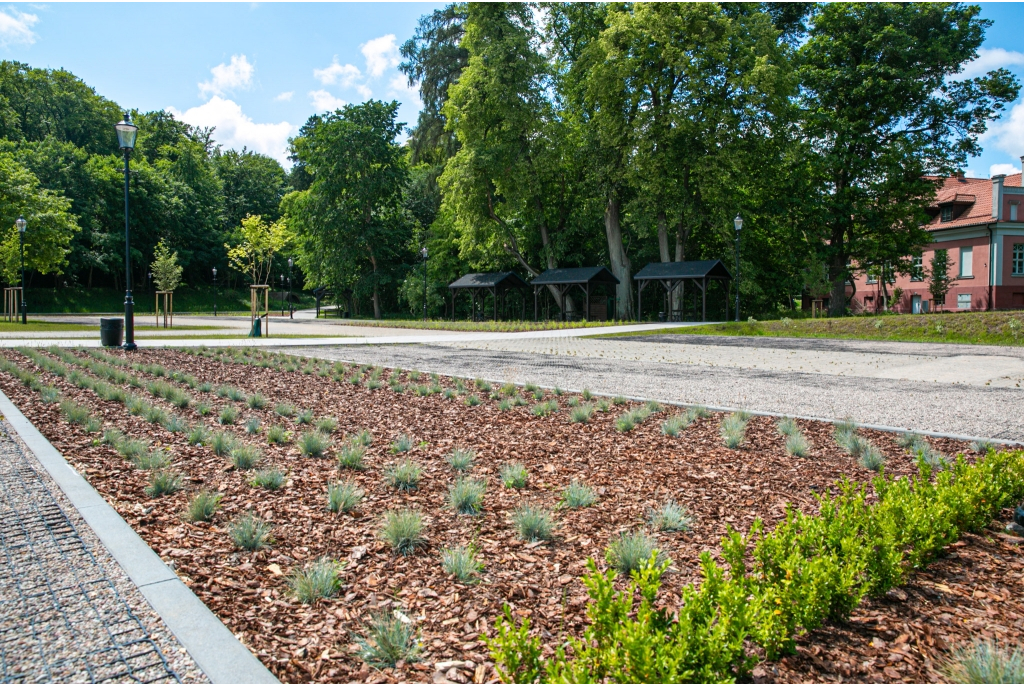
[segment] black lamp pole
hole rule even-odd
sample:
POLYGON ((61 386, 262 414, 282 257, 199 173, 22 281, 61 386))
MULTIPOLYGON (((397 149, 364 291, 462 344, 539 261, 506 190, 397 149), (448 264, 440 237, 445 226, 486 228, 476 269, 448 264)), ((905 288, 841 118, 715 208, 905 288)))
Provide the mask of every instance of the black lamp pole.
POLYGON ((26 289, 24 257, 24 237, 27 223, 22 215, 15 222, 19 233, 21 261, 21 301, 20 305, 23 325, 27 324, 27 303, 25 299, 26 289))
POLYGON ((423 285, 423 320, 427 321, 427 265, 428 251, 426 247, 421 248, 421 254, 423 261, 423 274, 424 278, 423 285))
POLYGON ((735 321, 739 323, 740 317, 739 309, 740 303, 740 296, 739 292, 740 278, 740 260, 739 256, 740 238, 740 232, 743 224, 743 220, 738 213, 734 220, 735 236, 736 279, 735 310, 735 321))
MULTIPOLYGON (((284 288, 284 281, 285 277, 284 274, 280 274, 280 281, 282 292, 283 294, 284 288)), ((283 319, 284 309, 284 301, 282 297, 281 315, 283 319)))
POLYGON ((291 273, 293 263, 293 259, 289 258, 287 261, 288 265, 288 300, 289 318, 292 319, 293 317, 293 309, 291 301, 292 282, 292 278, 291 273))
POLYGON ((214 295, 213 307, 214 311, 214 315, 217 316, 217 268, 213 266, 212 273, 213 277, 214 295))
POLYGON ((124 208, 125 230, 125 269, 126 285, 125 308, 125 341, 122 348, 129 351, 137 349, 134 339, 134 322, 130 252, 129 201, 129 160, 130 154, 134 147, 138 129, 135 125, 131 123, 129 113, 125 112, 124 119, 115 126, 120 147, 123 152, 124 162, 124 208))

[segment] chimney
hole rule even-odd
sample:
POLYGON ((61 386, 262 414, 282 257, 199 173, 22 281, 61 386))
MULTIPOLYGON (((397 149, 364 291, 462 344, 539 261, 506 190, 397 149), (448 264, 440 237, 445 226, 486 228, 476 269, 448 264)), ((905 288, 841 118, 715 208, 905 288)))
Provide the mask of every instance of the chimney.
POLYGON ((992 217, 997 221, 1002 221, 1002 206, 1003 186, 1005 178, 1005 174, 999 174, 992 177, 992 217))

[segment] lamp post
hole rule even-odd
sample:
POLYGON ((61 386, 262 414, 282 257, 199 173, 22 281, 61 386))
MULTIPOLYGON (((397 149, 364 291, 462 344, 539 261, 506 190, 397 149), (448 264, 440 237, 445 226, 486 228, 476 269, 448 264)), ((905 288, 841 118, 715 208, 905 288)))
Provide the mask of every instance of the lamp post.
POLYGON ((293 259, 289 258, 287 261, 288 267, 288 292, 287 299, 288 297, 289 318, 292 319, 293 317, 293 309, 291 301, 292 279, 291 275, 291 271, 293 264, 293 259))
MULTIPOLYGON (((284 288, 284 281, 285 277, 283 273, 280 276, 280 285, 283 296, 284 288)), ((282 296, 281 315, 283 319, 284 309, 284 299, 282 296)))
POLYGON ((129 212, 129 158, 137 137, 138 127, 131 123, 129 113, 125 112, 124 119, 115 125, 119 146, 123 153, 124 161, 124 208, 125 230, 125 271, 126 285, 125 308, 125 341, 122 349, 129 351, 137 349, 134 340, 134 320, 130 255, 129 212))
POLYGON ((213 306, 215 318, 217 315, 217 268, 213 266, 212 270, 214 293, 214 297, 213 306))
POLYGON ((427 321, 427 265, 428 251, 425 246, 420 250, 423 262, 423 274, 424 278, 423 285, 423 320, 427 321))
POLYGON ((740 318, 739 314, 740 298, 739 292, 740 276, 740 257, 739 259, 740 234, 743 224, 743 220, 738 213, 734 219, 735 237, 736 278, 735 313, 735 321, 739 322, 740 318))
POLYGON ((152 272, 148 272, 147 275, 147 280, 149 292, 152 293, 152 272))
POLYGON ((25 298, 26 289, 24 259, 24 239, 27 223, 23 216, 19 216, 15 223, 19 233, 21 260, 21 301, 20 305, 23 325, 27 324, 27 304, 25 298))

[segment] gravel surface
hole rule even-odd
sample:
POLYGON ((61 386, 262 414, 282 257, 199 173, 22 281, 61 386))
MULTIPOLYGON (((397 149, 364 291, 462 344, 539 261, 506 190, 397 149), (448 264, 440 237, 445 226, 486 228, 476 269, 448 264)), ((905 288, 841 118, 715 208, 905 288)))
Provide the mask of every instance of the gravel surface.
POLYGON ((5 420, 0 423, 0 682, 209 682, 165 627, 130 580, 108 554, 53 481, 5 420))
POLYGON ((833 419, 851 418, 857 422, 917 430, 1024 442, 1024 414, 1019 409, 1024 401, 1024 390, 1012 387, 991 387, 865 377, 652 361, 478 349, 433 345, 384 346, 287 348, 287 353, 332 359, 413 368, 424 371, 521 383, 528 382, 613 395, 618 394, 676 402, 833 419))

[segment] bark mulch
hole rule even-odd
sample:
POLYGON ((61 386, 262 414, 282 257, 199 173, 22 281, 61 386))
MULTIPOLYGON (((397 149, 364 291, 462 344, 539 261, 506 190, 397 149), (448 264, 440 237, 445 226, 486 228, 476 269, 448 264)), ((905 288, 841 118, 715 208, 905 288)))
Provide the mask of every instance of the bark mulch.
MULTIPOLYGON (((580 581, 588 556, 603 562, 605 545, 620 531, 645 527, 650 510, 671 499, 686 507, 695 520, 687 533, 653 533, 660 547, 674 562, 663 583, 666 602, 697 577, 700 552, 718 553, 719 540, 729 526, 745 532, 757 516, 770 526, 784 517, 786 503, 813 513, 818 493, 833 492, 840 477, 867 483, 874 475, 837 447, 829 424, 797 421, 813 448, 807 458, 789 457, 772 418, 753 417, 741 448, 725 449, 719 434, 720 414, 699 420, 675 438, 662 435, 660 424, 674 409, 656 414, 627 434, 615 430, 614 419, 631 405, 615 406, 584 424, 569 423, 568 395, 554 397, 561 409, 547 418, 532 416, 529 405, 501 412, 495 399, 471 408, 458 399, 395 393, 386 386, 376 390, 320 376, 230 363, 170 350, 139 350, 130 358, 265 395, 271 403, 260 411, 193 389, 191 395, 214 408, 206 418, 138 391, 163 409, 263 448, 261 468, 273 466, 287 472, 285 487, 273 492, 250 486, 251 473, 237 471, 205 446, 189 446, 184 433, 172 433, 38 368, 16 351, 3 352, 94 412, 105 424, 170 449, 187 487, 173 495, 153 500, 143 492, 148 476, 80 427, 66 422, 56 404, 46 404, 8 375, 0 373, 0 387, 195 592, 283 682, 345 682, 445 681, 437 662, 464 662, 446 673, 449 680, 482 682, 496 677, 481 637, 508 603, 517 617, 529 617, 549 649, 585 625, 586 590, 580 581), (333 459, 302 458, 293 439, 306 428, 273 412, 280 401, 339 419, 335 450, 344 436, 366 428, 374 434, 363 471, 339 471, 333 459), (384 670, 370 669, 359 657, 356 644, 373 612, 397 610, 415 622, 422 644, 421 660, 384 670), (549 543, 523 543, 512 528, 510 514, 524 500, 556 509, 562 489, 576 478, 597 489, 599 502, 586 509, 557 509, 556 537, 549 543), (288 574, 321 557, 345 561, 339 595, 307 607, 289 596, 288 574), (455 447, 474 448, 478 457, 469 475, 488 482, 483 512, 478 516, 458 515, 446 505, 448 487, 458 478, 444 458, 455 447), (395 556, 377 535, 383 511, 414 507, 425 517, 428 546, 409 556, 395 556), (228 539, 227 524, 246 511, 274 524, 274 546, 255 553, 237 550, 228 539), (440 550, 451 545, 476 545, 485 565, 480 584, 461 584, 441 570, 440 550), (346 516, 326 509, 327 485, 349 478, 367 493, 359 509, 346 516), (383 470, 406 455, 424 466, 424 476, 417 490, 398 492, 384 483, 383 470), (188 523, 182 515, 189 498, 202 487, 222 493, 222 507, 210 523, 188 523), (248 435, 242 427, 249 416, 293 432, 286 445, 267 445, 264 434, 248 435), (503 488, 497 475, 502 463, 521 461, 531 474, 523 491, 503 488), (217 426, 219 408, 233 403, 241 413, 235 426, 217 426), (391 454, 390 445, 400 433, 410 435, 417 445, 405 455, 391 454)), ((1021 547, 995 531, 988 535, 968 535, 943 558, 882 601, 865 601, 847 625, 827 627, 800 638, 797 654, 756 667, 756 681, 941 681, 937 668, 948 649, 985 634, 1018 643, 1023 632, 1021 547)), ((863 431, 887 456, 886 472, 895 476, 916 473, 914 462, 889 433, 863 431)), ((975 458, 968 445, 948 440, 929 440, 938 451, 975 458)), ((442 387, 454 388, 453 379, 440 378, 442 387)))

